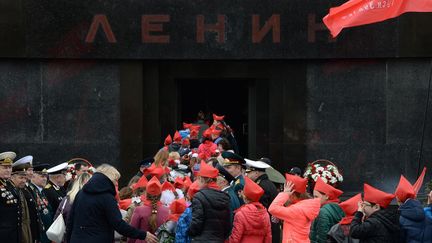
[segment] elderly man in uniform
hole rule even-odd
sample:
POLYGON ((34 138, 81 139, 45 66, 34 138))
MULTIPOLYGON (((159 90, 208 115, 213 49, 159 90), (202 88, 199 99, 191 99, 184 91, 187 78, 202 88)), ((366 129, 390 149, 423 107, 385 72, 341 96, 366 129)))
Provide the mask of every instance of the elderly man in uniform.
POLYGON ((14 171, 21 170, 26 171, 27 181, 25 187, 21 189, 25 197, 27 204, 29 212, 30 221, 30 225, 32 238, 32 242, 40 242, 40 231, 41 225, 40 216, 37 209, 37 201, 35 196, 31 187, 31 181, 33 177, 33 166, 32 168, 33 156, 28 155, 22 158, 13 163, 12 167, 14 171))
POLYGON ((15 187, 14 189, 17 200, 20 205, 21 209, 21 229, 19 229, 21 232, 21 236, 20 243, 30 243, 34 242, 32 238, 31 231, 31 224, 30 213, 27 202, 26 198, 23 191, 26 186, 27 180, 27 169, 31 167, 30 163, 22 163, 22 160, 19 165, 12 166, 12 174, 10 180, 11 184, 15 187))
POLYGON ((221 153, 221 155, 223 159, 223 166, 225 169, 227 171, 236 179, 230 183, 233 188, 239 200, 240 204, 241 205, 245 204, 243 200, 240 196, 239 192, 243 190, 244 186, 243 170, 243 166, 244 166, 246 162, 245 161, 242 157, 237 154, 231 152, 225 151, 221 153))
POLYGON ((64 189, 64 185, 66 181, 66 173, 68 164, 69 163, 65 162, 51 168, 47 170, 48 176, 49 174, 49 179, 47 184, 43 190, 43 192, 46 196, 53 212, 57 212, 56 211, 59 205, 62 200, 66 195, 66 190, 64 189))
POLYGON ((39 234, 41 243, 47 243, 52 242, 47 238, 46 233, 47 229, 49 228, 53 221, 53 217, 54 213, 49 204, 48 200, 43 191, 44 188, 47 184, 48 176, 47 172, 48 164, 37 164, 39 165, 34 165, 33 170, 33 176, 31 181, 29 184, 29 189, 31 190, 32 194, 36 201, 36 207, 39 217, 40 221, 39 234))
POLYGON ((20 243, 22 238, 21 225, 21 210, 22 212, 21 204, 15 189, 9 181, 12 171, 12 167, 13 159, 15 159, 16 155, 14 152, 4 152, 0 154, 0 223, 0 239, 5 243, 20 243))

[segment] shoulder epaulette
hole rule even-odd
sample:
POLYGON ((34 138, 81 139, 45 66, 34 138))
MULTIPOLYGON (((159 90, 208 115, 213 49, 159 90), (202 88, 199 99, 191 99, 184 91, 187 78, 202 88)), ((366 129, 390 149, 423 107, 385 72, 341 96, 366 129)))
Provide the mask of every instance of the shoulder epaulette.
POLYGON ((47 189, 51 188, 51 184, 48 184, 43 188, 47 189))

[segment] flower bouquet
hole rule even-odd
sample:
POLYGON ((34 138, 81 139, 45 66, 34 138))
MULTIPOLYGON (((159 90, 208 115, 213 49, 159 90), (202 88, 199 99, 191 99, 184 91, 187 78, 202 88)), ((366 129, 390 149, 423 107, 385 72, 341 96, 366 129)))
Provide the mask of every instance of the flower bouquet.
POLYGON ((339 184, 343 181, 343 177, 336 165, 332 162, 328 160, 320 159, 319 159, 308 164, 308 165, 304 173, 303 177, 308 179, 310 185, 314 185, 314 184, 319 176, 326 183, 334 187, 338 187, 339 184))

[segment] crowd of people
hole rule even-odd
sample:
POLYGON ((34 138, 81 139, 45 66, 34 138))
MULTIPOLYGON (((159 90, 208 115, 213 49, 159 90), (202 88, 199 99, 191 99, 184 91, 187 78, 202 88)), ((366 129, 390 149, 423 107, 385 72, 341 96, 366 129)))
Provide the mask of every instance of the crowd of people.
POLYGON ((0 243, 47 243, 52 241, 46 233, 56 218, 61 214, 65 221, 66 232, 62 241, 66 243, 155 242, 214 242, 243 243, 298 242, 432 242, 432 193, 428 194, 427 204, 423 205, 416 197, 423 184, 426 168, 413 185, 402 175, 394 193, 384 192, 365 183, 362 193, 341 202, 342 191, 338 188, 343 180, 334 164, 309 164, 303 175, 299 168, 293 168, 283 176, 273 168, 271 158, 252 160, 241 157, 232 130, 224 121, 224 116, 214 115, 210 124, 200 121, 193 123, 183 123, 183 129, 165 138, 163 147, 156 151, 155 155, 140 162, 138 171, 125 187, 119 188, 120 172, 114 167, 106 163, 95 167, 87 160, 78 158, 52 167, 46 164, 33 164, 33 156, 26 156, 14 162, 16 156, 14 152, 0 152, 0 243), (390 205, 395 198, 398 206, 390 205))

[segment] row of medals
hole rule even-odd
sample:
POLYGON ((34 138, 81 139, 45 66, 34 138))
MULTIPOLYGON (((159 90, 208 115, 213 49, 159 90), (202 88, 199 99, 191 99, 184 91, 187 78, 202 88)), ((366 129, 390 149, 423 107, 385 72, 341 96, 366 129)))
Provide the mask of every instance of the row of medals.
POLYGON ((9 204, 16 204, 18 201, 12 193, 4 188, 0 188, 1 193, 1 197, 7 199, 6 203, 9 204))

